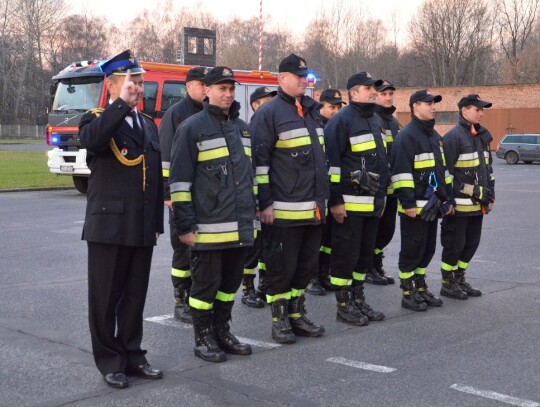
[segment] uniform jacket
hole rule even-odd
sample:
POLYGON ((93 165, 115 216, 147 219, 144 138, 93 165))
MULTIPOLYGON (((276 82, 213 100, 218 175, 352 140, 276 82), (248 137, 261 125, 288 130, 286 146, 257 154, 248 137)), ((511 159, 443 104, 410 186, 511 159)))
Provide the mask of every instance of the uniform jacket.
POLYGON ((161 149, 162 163, 164 183, 164 200, 170 200, 170 193, 168 180, 169 176, 171 151, 175 133, 179 125, 187 118, 199 112, 203 109, 202 104, 192 99, 188 93, 186 97, 173 105, 167 110, 162 119, 159 130, 159 137, 161 149))
POLYGON ((330 165, 331 191, 329 206, 344 204, 347 214, 365 216, 380 216, 384 208, 387 187, 389 183, 389 166, 384 142, 382 137, 380 123, 374 114, 375 104, 351 102, 343 108, 330 120, 325 128, 325 134, 327 142, 327 151, 330 165), (359 187, 351 183, 350 172, 363 169, 378 174, 380 187, 378 192, 373 196, 361 191, 359 187))
POLYGON ((326 202, 329 197, 329 183, 324 146, 324 132, 320 126, 321 120, 319 112, 321 105, 309 97, 303 96, 300 101, 304 116, 300 116, 295 105, 295 99, 286 94, 279 87, 277 96, 260 107, 250 122, 250 128, 253 135, 253 153, 257 177, 259 206, 262 211, 272 204, 275 217, 274 226, 285 226, 318 224, 325 221, 326 202))
MULTIPOLYGON (((387 108, 380 105, 375 105, 375 111, 376 115, 380 122, 381 127, 384 141, 385 141, 387 151, 387 155, 390 161, 391 154, 394 141, 402 127, 397 120, 393 115, 397 107, 394 106, 387 108)), ((393 196, 394 192, 393 186, 390 182, 387 192, 387 196, 393 196)))
POLYGON ((142 126, 143 136, 136 133, 125 119, 132 109, 119 98, 105 109, 94 109, 83 116, 79 125, 79 135, 82 146, 87 149, 87 162, 91 172, 88 186, 86 215, 82 239, 93 242, 129 246, 151 246, 156 244, 156 233, 163 233, 163 184, 160 151, 157 129, 152 119, 142 114, 138 115, 142 126))
POLYGON ((392 181, 396 195, 399 201, 398 212, 403 215, 405 209, 416 208, 418 215, 426 202, 425 195, 428 186, 430 173, 434 173, 438 184, 437 195, 441 201, 449 201, 454 205, 451 186, 452 180, 446 167, 444 153, 442 145, 442 139, 434 128, 435 121, 421 121, 416 116, 412 116, 412 120, 405 126, 394 143, 391 159, 391 165, 392 181))
POLYGON ((460 115, 458 124, 447 132, 443 140, 444 144, 444 151, 447 162, 448 169, 453 178, 453 190, 456 202, 456 216, 472 216, 482 214, 482 209, 480 204, 477 200, 459 192, 462 187, 463 183, 482 186, 494 190, 494 181, 492 165, 492 157, 490 149, 490 144, 493 139, 491 135, 487 129, 478 125, 474 126, 477 135, 471 134, 471 124, 460 115))
POLYGON ((173 222, 180 236, 194 230, 198 232, 193 250, 208 250, 248 246, 253 245, 254 236, 255 198, 253 192, 253 170, 245 146, 249 145, 250 135, 246 123, 239 119, 239 104, 234 102, 227 117, 218 107, 203 102, 203 110, 184 121, 177 130, 172 149, 170 176, 169 180, 174 213, 173 222))

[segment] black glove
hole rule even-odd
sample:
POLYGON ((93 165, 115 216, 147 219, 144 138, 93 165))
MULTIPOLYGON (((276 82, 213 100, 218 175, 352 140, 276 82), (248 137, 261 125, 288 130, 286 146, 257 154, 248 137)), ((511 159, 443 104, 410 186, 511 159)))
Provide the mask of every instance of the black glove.
POLYGON ((427 200, 427 202, 421 211, 419 215, 421 220, 429 222, 437 219, 439 212, 440 201, 435 193, 434 188, 428 187, 424 195, 427 200))
POLYGON ((442 217, 446 216, 450 210, 450 209, 452 205, 450 202, 446 201, 439 205, 439 212, 442 217))
POLYGON ((359 186, 362 190, 372 196, 374 196, 378 192, 379 188, 379 181, 380 175, 375 173, 370 172, 365 170, 357 170, 350 173, 352 183, 359 186))

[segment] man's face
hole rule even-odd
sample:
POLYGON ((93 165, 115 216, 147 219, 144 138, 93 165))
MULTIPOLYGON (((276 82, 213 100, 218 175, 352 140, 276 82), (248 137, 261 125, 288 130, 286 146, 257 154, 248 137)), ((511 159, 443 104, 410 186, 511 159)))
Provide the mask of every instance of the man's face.
MULTIPOLYGON (((107 84, 110 94, 112 100, 114 101, 119 97, 121 89, 124 83, 126 76, 118 75, 110 75, 107 79, 107 84)), ((131 80, 134 84, 137 95, 136 99, 137 105, 143 97, 144 87, 144 79, 142 74, 138 74, 134 75, 131 75, 131 80)))
POLYGON ((281 87, 284 92, 290 96, 295 98, 303 96, 305 94, 307 86, 307 81, 306 76, 299 76, 292 73, 286 72, 279 74, 279 82, 281 87))
POLYGON ((252 108, 255 113, 259 107, 271 100, 272 100, 273 96, 271 95, 267 95, 267 96, 260 98, 256 100, 252 103, 252 108))
POLYGON ((187 92, 193 100, 198 101, 196 102, 202 103, 205 97, 206 97, 205 88, 204 82, 199 80, 193 80, 188 82, 187 81, 186 86, 187 92))
POLYGON ((387 89, 381 92, 377 92, 376 103, 377 104, 384 107, 389 108, 393 106, 394 100, 394 95, 395 91, 392 89, 387 89))
POLYGON ((362 103, 374 103, 377 96, 377 92, 374 85, 366 86, 368 85, 359 85, 356 90, 351 90, 350 92, 352 101, 362 103))
POLYGON ((417 118, 421 120, 426 121, 434 119, 436 110, 436 103, 433 101, 429 102, 418 102, 414 103, 413 108, 414 114, 417 118))
POLYGON ((469 123, 474 124, 480 124, 480 122, 484 114, 483 108, 476 107, 476 106, 471 105, 469 106, 463 107, 461 110, 462 115, 469 123))
POLYGON ((342 105, 341 103, 337 104, 332 104, 328 102, 322 102, 323 106, 320 110, 320 114, 325 118, 328 120, 330 119, 337 114, 340 109, 341 109, 342 105))
POLYGON ((228 112, 229 109, 234 100, 235 96, 235 82, 222 82, 209 86, 205 86, 206 95, 209 100, 209 104, 214 105, 218 107, 225 112, 228 112))

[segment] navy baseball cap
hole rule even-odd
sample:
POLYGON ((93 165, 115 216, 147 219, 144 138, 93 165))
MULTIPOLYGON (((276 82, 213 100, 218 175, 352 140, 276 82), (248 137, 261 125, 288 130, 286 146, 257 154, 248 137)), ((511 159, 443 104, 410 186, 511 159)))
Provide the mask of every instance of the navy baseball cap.
POLYGON ((255 90, 250 96, 250 105, 257 100, 263 98, 267 96, 271 96, 273 97, 277 95, 277 91, 264 86, 255 89, 255 90))
POLYGON ((471 94, 462 98, 458 103, 458 108, 461 108, 466 106, 473 105, 480 108, 488 108, 492 107, 492 103, 487 101, 481 100, 478 94, 471 94))
POLYGON ((329 103, 333 105, 337 105, 346 104, 343 100, 340 91, 336 89, 327 89, 323 91, 322 91, 319 97, 319 102, 325 102, 329 103))
POLYGON ((285 58, 281 61, 279 65, 279 69, 278 69, 280 73, 289 72, 299 76, 307 76, 308 72, 308 68, 305 59, 302 58, 294 54, 291 54, 285 58))
POLYGON ((374 79, 369 73, 365 71, 361 71, 352 75, 347 82, 347 91, 354 87, 358 85, 371 86, 373 85, 377 87, 383 84, 383 81, 379 79, 374 79))
POLYGON ((439 95, 434 95, 429 92, 430 91, 423 89, 425 90, 420 90, 414 93, 410 96, 409 105, 412 108, 413 103, 422 102, 433 102, 437 103, 441 102, 443 96, 439 95))
POLYGON ((204 80, 205 85, 208 86, 224 82, 228 82, 239 83, 235 79, 232 69, 222 66, 218 66, 209 70, 206 74, 204 80))
POLYGON ((396 90, 395 86, 387 80, 384 80, 382 84, 376 88, 377 92, 382 92, 388 89, 391 89, 396 90))
POLYGON ((186 82, 189 82, 195 80, 204 81, 206 75, 208 71, 208 68, 204 67, 194 67, 196 68, 191 68, 188 72, 187 71, 186 82))

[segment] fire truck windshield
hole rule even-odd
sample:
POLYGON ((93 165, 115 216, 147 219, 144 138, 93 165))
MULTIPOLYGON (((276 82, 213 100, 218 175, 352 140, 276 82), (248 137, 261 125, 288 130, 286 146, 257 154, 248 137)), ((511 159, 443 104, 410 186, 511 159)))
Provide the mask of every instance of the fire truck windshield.
POLYGON ((52 112, 60 113, 85 112, 90 109, 98 107, 103 87, 103 77, 80 77, 76 78, 63 79, 57 83, 56 90, 51 108, 52 112))

